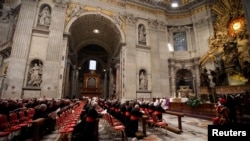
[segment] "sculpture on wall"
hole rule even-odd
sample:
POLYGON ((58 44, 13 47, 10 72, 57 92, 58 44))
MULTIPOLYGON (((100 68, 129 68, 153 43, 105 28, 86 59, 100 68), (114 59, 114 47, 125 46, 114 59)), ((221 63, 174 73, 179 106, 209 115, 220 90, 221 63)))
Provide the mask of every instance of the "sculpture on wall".
POLYGON ((210 80, 208 76, 208 72, 205 66, 204 68, 202 68, 200 76, 200 82, 201 80, 200 85, 202 87, 209 87, 210 85, 210 80))
POLYGON ((248 72, 247 69, 249 68, 246 62, 250 62, 250 45, 248 32, 246 27, 246 21, 243 8, 242 7, 242 3, 239 1, 231 1, 217 0, 212 6, 212 12, 216 15, 216 19, 214 23, 213 22, 215 34, 209 38, 209 48, 208 52, 203 55, 200 59, 199 62, 202 67, 206 66, 207 63, 214 63, 215 67, 215 70, 210 70, 213 81, 215 84, 215 86, 240 85, 243 85, 249 82, 249 77, 246 72, 248 72), (228 11, 226 13, 223 11, 228 11))
POLYGON ((139 83, 139 89, 142 90, 147 90, 147 84, 148 80, 147 82, 147 77, 145 73, 146 72, 142 70, 141 72, 140 70, 139 83))
POLYGON ((72 9, 71 7, 71 11, 69 15, 71 17, 76 16, 80 16, 80 15, 84 8, 80 5, 75 5, 72 9))
POLYGON ((141 23, 138 27, 138 38, 139 44, 147 45, 146 44, 146 29, 144 25, 142 24, 141 23))
POLYGON ((30 86, 35 87, 33 86, 38 87, 41 85, 42 81, 42 77, 43 67, 42 62, 38 60, 35 60, 31 62, 30 67, 28 74, 28 78, 27 85, 30 86))
POLYGON ((49 26, 51 22, 51 12, 49 6, 45 6, 45 8, 44 6, 39 14, 38 25, 43 26, 49 26))
POLYGON ((210 70, 210 73, 212 77, 212 81, 215 85, 216 86, 223 86, 228 85, 227 80, 228 82, 227 77, 227 75, 224 68, 220 68, 218 67, 214 70, 210 70))

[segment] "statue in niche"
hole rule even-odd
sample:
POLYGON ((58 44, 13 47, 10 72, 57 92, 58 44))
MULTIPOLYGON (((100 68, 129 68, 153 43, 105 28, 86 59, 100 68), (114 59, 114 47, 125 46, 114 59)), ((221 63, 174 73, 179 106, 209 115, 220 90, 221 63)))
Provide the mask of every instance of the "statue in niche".
POLYGON ((180 78, 178 85, 179 83, 179 86, 186 86, 186 82, 183 76, 181 76, 181 80, 180 78))
POLYGON ((146 45, 146 30, 144 25, 142 24, 140 24, 138 28, 138 34, 139 44, 143 44, 146 45))
POLYGON ((29 75, 28 84, 30 86, 40 86, 40 85, 42 81, 42 71, 43 71, 42 69, 43 67, 41 63, 37 64, 39 63, 34 63, 33 67, 32 65, 29 71, 29 75))
POLYGON ((147 90, 147 78, 143 71, 141 71, 139 78, 139 89, 142 90, 147 90))
POLYGON ((39 14, 39 19, 38 24, 42 26, 49 26, 51 21, 51 14, 50 10, 48 6, 45 6, 39 14))

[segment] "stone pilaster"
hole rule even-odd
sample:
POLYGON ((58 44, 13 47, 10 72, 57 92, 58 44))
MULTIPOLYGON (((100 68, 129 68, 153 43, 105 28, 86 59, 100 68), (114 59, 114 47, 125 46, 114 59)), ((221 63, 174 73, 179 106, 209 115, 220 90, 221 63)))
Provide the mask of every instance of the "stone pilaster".
POLYGON ((36 5, 37 3, 33 1, 23 0, 21 6, 20 13, 23 13, 19 15, 18 20, 16 27, 15 34, 13 38, 13 43, 12 50, 10 58, 9 65, 7 73, 8 86, 7 90, 3 96, 5 98, 20 98, 22 94, 22 88, 24 84, 25 74, 25 72, 27 65, 26 63, 30 48, 31 37, 33 24, 35 19, 36 13, 36 5))
POLYGON ((200 75, 199 68, 200 70, 199 65, 199 60, 200 59, 196 58, 194 60, 194 70, 195 74, 194 75, 195 79, 194 77, 195 82, 194 80, 195 86, 194 90, 196 90, 196 94, 200 94, 200 75))
POLYGON ((62 93, 59 82, 62 83, 60 76, 61 64, 63 55, 65 55, 65 44, 67 44, 63 42, 63 38, 64 24, 61 24, 65 22, 66 11, 65 7, 60 6, 56 6, 52 8, 52 13, 51 18, 52 16, 52 21, 49 30, 49 36, 48 47, 47 51, 46 62, 44 66, 44 76, 43 74, 44 79, 42 89, 42 95, 46 95, 48 97, 61 98, 62 93))
POLYGON ((169 70, 170 78, 169 76, 170 80, 170 93, 172 94, 169 94, 173 97, 175 97, 176 91, 176 85, 175 72, 176 74, 175 67, 175 63, 173 59, 169 59, 169 70))
MULTIPOLYGON (((161 33, 159 29, 158 28, 159 22, 156 20, 148 20, 149 30, 149 34, 151 35, 148 35, 150 40, 149 39, 150 52, 150 56, 149 54, 150 59, 148 59, 149 61, 149 65, 148 65, 150 69, 149 73, 151 74, 151 85, 152 86, 148 86, 149 90, 151 90, 151 96, 152 98, 156 97, 160 97, 162 96, 162 92, 161 90, 162 86, 160 82, 161 82, 161 77, 160 73, 161 67, 160 69, 161 64, 159 48, 159 44, 160 36, 164 37, 166 35, 161 35, 161 33)), ((148 84, 149 85, 150 85, 150 80, 148 84)), ((150 78, 149 75, 148 78, 150 78)))

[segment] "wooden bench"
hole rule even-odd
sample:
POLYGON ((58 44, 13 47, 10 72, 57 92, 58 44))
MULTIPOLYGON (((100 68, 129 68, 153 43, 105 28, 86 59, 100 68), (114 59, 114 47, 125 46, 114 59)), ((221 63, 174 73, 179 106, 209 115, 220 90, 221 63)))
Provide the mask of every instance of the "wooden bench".
POLYGON ((167 111, 166 109, 165 113, 167 114, 174 115, 178 117, 178 128, 176 128, 172 126, 168 125, 167 127, 164 127, 169 130, 178 134, 180 134, 182 131, 182 122, 181 118, 184 117, 184 114, 179 112, 167 111))

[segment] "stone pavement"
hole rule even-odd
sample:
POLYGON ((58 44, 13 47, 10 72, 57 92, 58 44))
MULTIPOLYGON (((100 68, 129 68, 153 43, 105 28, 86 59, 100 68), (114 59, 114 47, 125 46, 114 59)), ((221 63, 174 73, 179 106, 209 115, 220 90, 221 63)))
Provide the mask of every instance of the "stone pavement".
MULTIPOLYGON (((147 128, 147 136, 140 140, 135 138, 128 138, 128 141, 179 141, 207 141, 207 134, 208 130, 207 129, 207 125, 212 124, 212 122, 207 120, 199 119, 186 116, 182 117, 182 127, 183 131, 181 134, 177 134, 171 131, 163 129, 162 130, 152 129, 147 128)), ((103 126, 102 122, 100 122, 99 127, 99 141, 108 141, 112 140, 110 134, 107 129, 103 126)), ((164 113, 163 118, 166 120, 169 125, 177 128, 178 126, 178 121, 177 116, 165 114, 164 113)), ((57 130, 51 134, 44 137, 41 141, 60 141, 59 135, 57 130)), ((115 139, 115 141, 122 141, 121 135, 117 135, 115 139)), ((142 131, 141 126, 140 125, 138 129, 142 131)))
MULTIPOLYGON (((160 130, 152 129, 147 128, 147 137, 142 138, 144 139, 139 140, 135 138, 128 138, 128 141, 177 141, 207 141, 207 125, 212 124, 212 122, 207 120, 199 119, 185 116, 183 117, 182 118, 182 125, 183 131, 181 134, 177 134, 173 132, 163 129, 160 130)), ((107 129, 106 131, 100 123, 99 130, 99 141, 108 141, 112 140, 107 131, 106 133, 107 129)), ((163 117, 168 123, 169 125, 174 127, 178 127, 178 121, 177 116, 170 115, 164 114, 163 117)), ((121 136, 117 136, 115 140, 118 141, 122 141, 121 136)), ((142 130, 140 125, 139 130, 142 130)))

